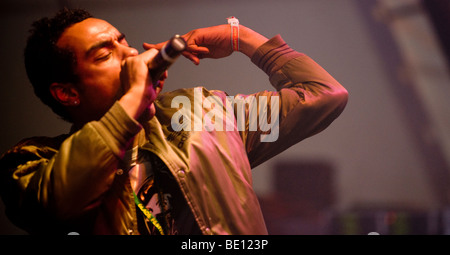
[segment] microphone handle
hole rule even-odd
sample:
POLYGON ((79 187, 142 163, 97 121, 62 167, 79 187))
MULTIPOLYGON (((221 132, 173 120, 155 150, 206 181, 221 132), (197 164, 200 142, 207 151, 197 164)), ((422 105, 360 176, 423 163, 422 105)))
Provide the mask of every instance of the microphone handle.
POLYGON ((174 35, 162 48, 155 57, 152 61, 152 65, 153 67, 149 69, 150 74, 155 87, 161 76, 175 61, 182 52, 187 49, 187 44, 185 40, 179 35, 174 35))

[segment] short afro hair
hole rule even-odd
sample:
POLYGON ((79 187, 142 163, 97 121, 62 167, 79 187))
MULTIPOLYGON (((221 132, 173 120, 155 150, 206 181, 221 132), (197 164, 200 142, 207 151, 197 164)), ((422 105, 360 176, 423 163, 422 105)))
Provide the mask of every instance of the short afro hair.
POLYGON ((30 31, 30 35, 27 41, 24 53, 25 66, 28 77, 33 87, 35 94, 58 115, 63 119, 70 122, 73 121, 64 106, 54 99, 50 92, 50 85, 55 82, 65 83, 70 82, 77 82, 77 75, 73 72, 76 65, 76 59, 73 52, 69 49, 63 49, 56 46, 59 39, 63 33, 67 28, 88 18, 93 17, 88 11, 81 9, 71 9, 65 8, 57 12, 53 18, 49 18, 45 17, 34 22, 30 31))

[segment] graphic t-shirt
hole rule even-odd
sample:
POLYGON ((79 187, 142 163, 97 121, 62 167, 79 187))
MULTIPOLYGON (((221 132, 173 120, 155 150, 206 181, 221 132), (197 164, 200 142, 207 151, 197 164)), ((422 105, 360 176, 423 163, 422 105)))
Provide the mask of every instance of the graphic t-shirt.
MULTIPOLYGON (((155 155, 147 151, 139 150, 135 159, 135 163, 129 171, 132 188, 141 202, 151 213, 158 221, 166 235, 173 235, 202 234, 188 205, 175 179, 170 171, 164 163, 155 155)), ((157 228, 143 212, 137 206, 139 232, 142 234, 158 235, 160 234, 157 228)))

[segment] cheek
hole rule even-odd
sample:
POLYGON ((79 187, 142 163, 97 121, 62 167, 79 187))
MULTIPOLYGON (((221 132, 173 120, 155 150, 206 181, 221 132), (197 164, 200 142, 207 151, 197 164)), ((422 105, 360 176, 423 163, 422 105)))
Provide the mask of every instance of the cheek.
POLYGON ((118 90, 120 86, 120 72, 121 70, 120 65, 112 65, 107 67, 99 68, 91 68, 82 72, 81 78, 80 82, 84 84, 87 90, 91 90, 97 94, 104 94, 104 96, 115 94, 114 92, 118 90))
POLYGON ((116 68, 100 69, 92 70, 84 73, 81 78, 82 89, 81 94, 81 100, 85 101, 84 103, 91 105, 91 107, 105 109, 111 106, 116 100, 120 98, 122 92, 120 80, 120 68, 114 67, 116 68))

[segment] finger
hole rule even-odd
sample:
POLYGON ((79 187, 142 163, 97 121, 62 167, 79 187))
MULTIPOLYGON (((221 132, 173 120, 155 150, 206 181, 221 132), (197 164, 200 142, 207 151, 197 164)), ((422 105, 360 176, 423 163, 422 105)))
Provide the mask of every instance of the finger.
POLYGON ((160 50, 166 42, 155 44, 145 43, 144 41, 143 46, 143 47, 145 50, 149 50, 153 48, 156 49, 160 50))
POLYGON ((199 65, 201 57, 202 56, 208 55, 210 52, 210 50, 206 47, 199 46, 193 43, 189 45, 188 45, 187 49, 183 54, 185 57, 192 61, 195 65, 199 65))
POLYGON ((161 75, 160 80, 161 81, 163 81, 168 78, 168 70, 167 70, 161 75))
POLYGON ((157 96, 162 90, 164 86, 165 82, 166 81, 158 81, 157 86, 154 86, 155 92, 157 96))
POLYGON ((187 51, 186 51, 182 53, 182 55, 191 61, 196 65, 199 65, 200 61, 200 60, 197 56, 197 55, 187 51))
POLYGON ((153 87, 157 93, 158 93, 162 90, 165 83, 165 79, 167 78, 167 71, 165 71, 161 76, 161 78, 154 83, 153 86, 153 87))
POLYGON ((156 45, 155 44, 143 43, 143 47, 145 50, 149 50, 153 48, 156 48, 156 45))
POLYGON ((190 44, 189 46, 188 44, 187 51, 198 54, 209 54, 210 52, 210 51, 207 47, 199 46, 195 44, 190 44))
POLYGON ((162 89, 164 85, 165 81, 168 77, 168 72, 166 69, 166 71, 162 73, 159 79, 159 80, 156 81, 153 85, 154 88, 157 93, 159 93, 162 89))

